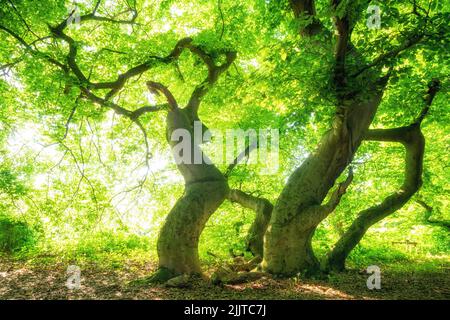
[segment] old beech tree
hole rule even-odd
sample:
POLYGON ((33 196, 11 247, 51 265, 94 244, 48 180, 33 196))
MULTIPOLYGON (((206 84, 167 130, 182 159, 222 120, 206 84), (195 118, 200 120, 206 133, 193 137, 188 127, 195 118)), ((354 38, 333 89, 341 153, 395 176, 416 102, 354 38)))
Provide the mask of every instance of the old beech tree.
MULTIPOLYGON (((242 190, 230 189, 227 176, 237 163, 231 164, 227 173, 221 172, 216 165, 205 162, 198 164, 180 163, 178 168, 185 181, 184 193, 169 212, 159 235, 157 246, 159 269, 152 279, 156 281, 164 281, 181 274, 194 274, 201 273, 198 251, 199 238, 208 220, 224 201, 232 201, 255 211, 256 217, 247 237, 248 248, 255 256, 254 263, 257 270, 281 276, 288 276, 306 271, 312 273, 322 270, 343 271, 346 258, 370 227, 403 206, 421 187, 425 141, 420 126, 432 107, 433 100, 440 88, 442 79, 425 79, 423 107, 416 112, 416 119, 397 128, 375 129, 370 128, 391 77, 402 72, 396 66, 401 60, 403 54, 428 41, 440 41, 444 36, 439 16, 415 1, 401 2, 406 16, 414 18, 415 26, 403 31, 371 60, 352 41, 355 26, 367 20, 367 8, 373 1, 324 1, 320 3, 324 16, 319 15, 314 0, 292 0, 279 8, 285 10, 285 19, 296 21, 299 38, 310 38, 316 47, 331 52, 334 58, 328 81, 334 97, 334 117, 316 149, 291 174, 275 203, 242 190), (404 183, 381 203, 362 211, 322 261, 313 253, 312 238, 318 225, 334 211, 352 181, 352 161, 360 145, 373 141, 388 141, 402 144, 405 148, 404 183), (342 174, 342 181, 337 181, 342 174)), ((194 121, 201 121, 199 113, 203 99, 239 57, 239 51, 232 49, 215 50, 196 42, 195 36, 178 39, 171 51, 161 56, 152 56, 110 77, 110 81, 92 81, 85 67, 79 66, 79 55, 83 48, 68 28, 74 17, 72 12, 57 23, 48 23, 46 36, 37 36, 24 18, 13 23, 0 19, 0 31, 3 39, 14 44, 17 51, 49 65, 65 79, 64 92, 77 90, 80 98, 114 111, 138 125, 146 138, 146 131, 140 120, 143 115, 158 112, 166 114, 166 142, 173 147, 180 143, 171 139, 174 129, 184 129, 193 132, 194 121), (183 54, 189 54, 200 62, 204 72, 204 80, 196 85, 186 105, 180 105, 175 96, 169 89, 170 83, 140 80, 141 76, 152 69, 175 65, 183 54), (141 85, 165 101, 161 104, 137 107, 132 109, 122 106, 114 99, 132 81, 142 81, 141 85), (51 46, 39 46, 49 39, 63 48, 53 51, 51 46)), ((93 24, 105 29, 119 25, 132 26, 138 24, 139 13, 135 6, 129 4, 127 10, 116 16, 102 15, 99 11, 101 0, 93 2, 89 12, 83 11, 75 22, 85 25, 93 24)), ((196 152, 204 153, 191 134, 192 158, 196 152)), ((11 2, 2 10, 17 11, 20 18, 20 9, 11 2)), ((295 100, 289 108, 296 109, 295 100)))

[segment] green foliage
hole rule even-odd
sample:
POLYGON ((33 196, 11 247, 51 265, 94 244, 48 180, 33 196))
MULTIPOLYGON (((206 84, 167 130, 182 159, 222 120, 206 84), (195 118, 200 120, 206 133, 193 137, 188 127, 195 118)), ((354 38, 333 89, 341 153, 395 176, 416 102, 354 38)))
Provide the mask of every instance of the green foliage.
POLYGON ((35 245, 37 238, 37 234, 27 223, 22 221, 18 221, 8 217, 0 215, 0 253, 8 253, 6 254, 16 253, 31 248, 35 245))
POLYGON ((5 193, 11 196, 18 197, 24 195, 26 190, 24 185, 20 183, 20 182, 15 174, 8 169, 5 168, 0 170, 0 192, 5 193))
MULTIPOLYGON (((130 121, 81 97, 76 76, 66 74, 39 56, 31 54, 11 36, 0 30, 0 66, 18 61, 13 67, 1 69, 0 81, 0 210, 15 218, 0 218, 0 237, 3 250, 15 252, 27 247, 34 255, 52 252, 69 260, 82 259, 98 262, 106 260, 118 265, 129 258, 153 259, 156 255, 155 245, 158 232, 170 208, 183 191, 183 181, 173 162, 166 142, 164 113, 150 113, 140 118, 148 137, 151 156, 148 169, 142 132, 130 121), (35 242, 29 225, 41 225, 43 233, 39 243, 35 242), (65 93, 65 82, 71 85, 65 93)), ((229 178, 230 186, 265 197, 275 202, 288 176, 316 147, 335 113, 332 72, 335 66, 332 46, 333 38, 320 35, 310 38, 299 37, 298 27, 311 21, 294 19, 288 1, 220 1, 220 9, 217 1, 139 1, 134 2, 139 13, 135 26, 93 21, 68 30, 78 49, 77 63, 92 82, 115 81, 117 75, 143 62, 150 56, 167 56, 179 39, 189 36, 220 64, 220 52, 230 48, 238 52, 237 59, 204 98, 199 115, 209 128, 224 130, 232 128, 280 128, 280 171, 274 175, 260 175, 261 165, 238 165, 229 178)), ((401 59, 388 59, 377 67, 385 71, 392 67, 392 75, 373 124, 377 128, 390 128, 409 124, 421 110, 424 89, 431 78, 440 78, 444 84, 422 126, 426 141, 424 184, 418 196, 433 208, 432 220, 450 221, 449 180, 450 115, 448 111, 449 61, 447 40, 449 15, 448 1, 416 1, 422 7, 430 6, 430 38, 402 53, 401 59)), ((363 142, 353 162, 355 178, 337 210, 319 226, 314 237, 315 248, 322 258, 360 211, 378 202, 401 185, 403 176, 403 151, 402 146, 384 143, 363 142)), ((424 222, 425 211, 413 201, 375 227, 349 258, 354 265, 361 266, 378 261, 399 263, 424 257, 448 259, 450 244, 447 230, 424 222), (411 252, 404 246, 391 247, 389 243, 409 239, 419 243, 418 252, 411 252)), ((316 9, 325 27, 332 28, 331 15, 343 16, 350 9, 354 30, 351 41, 360 56, 348 58, 347 65, 350 72, 388 52, 424 25, 423 19, 413 14, 411 1, 376 1, 382 12, 382 29, 368 30, 366 24, 366 1, 342 1, 333 13, 327 1, 316 1, 316 9)), ((192 91, 207 76, 207 69, 198 57, 185 51, 177 62, 154 67, 140 76, 129 80, 114 101, 131 110, 139 106, 164 102, 161 96, 148 97, 145 81, 151 80, 167 84, 180 105, 185 105, 192 91)), ((246 233, 254 218, 254 213, 226 201, 209 220, 201 237, 200 256, 206 261, 229 258, 231 249, 236 255, 244 252, 246 233)), ((23 21, 40 37, 49 34, 48 25, 57 25, 68 13, 63 0, 14 1, 20 15, 5 1, 0 1, 0 25, 8 27, 30 43, 37 40, 23 21)), ((36 47, 54 59, 65 62, 69 47, 61 40, 36 41, 36 47)), ((133 1, 102 1, 97 13, 102 16, 120 15, 133 1)), ((370 78, 370 72, 367 77, 358 77, 352 84, 355 88, 364 86, 370 78)), ((79 5, 82 15, 92 11, 92 2, 84 1, 79 5)), ((204 147, 209 155, 218 151, 213 141, 204 147)), ((99 89, 94 92, 103 97, 107 90, 99 89)), ((227 166, 222 163, 219 167, 224 172, 227 166)))
POLYGON ((61 250, 57 251, 59 256, 68 261, 74 261, 77 263, 94 263, 112 268, 123 267, 126 261, 142 262, 151 259, 155 259, 155 255, 150 254, 154 243, 147 238, 121 232, 108 232, 104 231, 92 235, 88 238, 82 239, 77 243, 70 243, 61 250))

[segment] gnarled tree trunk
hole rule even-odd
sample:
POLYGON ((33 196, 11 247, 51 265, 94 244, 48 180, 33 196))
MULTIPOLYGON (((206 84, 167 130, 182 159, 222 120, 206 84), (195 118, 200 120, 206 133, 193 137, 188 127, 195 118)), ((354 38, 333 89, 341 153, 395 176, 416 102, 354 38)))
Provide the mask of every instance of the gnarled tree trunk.
POLYGON ((323 137, 318 149, 307 158, 303 163, 290 177, 275 205, 269 227, 265 237, 264 259, 262 265, 264 271, 281 275, 292 275, 305 270, 314 271, 319 270, 319 264, 312 250, 311 240, 317 226, 327 215, 320 208, 323 201, 339 176, 351 161, 366 131, 371 123, 381 99, 385 82, 381 84, 365 95, 365 100, 361 95, 340 108, 343 112, 335 116, 332 129, 323 137))
POLYGON ((253 210, 255 213, 255 218, 248 232, 246 242, 248 252, 249 251, 256 257, 263 257, 263 247, 264 237, 272 214, 273 206, 271 202, 264 198, 255 197, 240 190, 234 189, 230 191, 228 198, 233 202, 236 202, 240 204, 244 207, 253 210))
POLYGON ((425 142, 419 125, 412 126, 390 130, 374 130, 369 133, 367 138, 372 140, 389 141, 396 141, 400 142, 405 146, 406 150, 405 181, 399 190, 389 196, 380 204, 367 209, 359 213, 356 219, 340 239, 328 256, 326 264, 326 269, 336 271, 342 271, 345 266, 345 261, 350 252, 360 241, 368 229, 373 225, 399 209, 409 200, 420 187, 422 183, 421 178, 424 146, 425 142))
POLYGON ((211 56, 201 48, 192 44, 192 39, 187 38, 179 42, 172 55, 178 56, 183 48, 187 48, 207 65, 208 74, 202 83, 196 86, 185 108, 181 109, 170 91, 164 85, 154 82, 146 82, 150 91, 164 94, 167 100, 169 108, 166 124, 166 132, 167 140, 173 151, 178 168, 185 181, 185 191, 169 213, 158 237, 157 248, 159 260, 159 270, 153 277, 153 281, 165 281, 179 274, 190 274, 201 273, 201 269, 198 255, 198 244, 200 236, 209 218, 228 196, 229 190, 226 178, 202 151, 200 145, 203 141, 203 136, 197 138, 194 133, 195 126, 199 124, 202 128, 206 128, 200 121, 198 112, 201 101, 208 91, 216 82, 221 74, 228 69, 237 56, 233 51, 225 52, 225 62, 217 66, 211 56))
MULTIPOLYGON (((159 266, 166 279, 179 274, 186 274, 201 273, 198 254, 198 244, 200 235, 208 219, 224 201, 228 194, 228 184, 222 173, 208 160, 204 161, 204 155, 194 138, 192 131, 192 122, 187 109, 176 109, 169 112, 167 119, 167 133, 168 141, 173 149, 179 142, 191 147, 190 161, 177 164, 179 169, 185 180, 185 190, 183 195, 176 203, 169 213, 159 235, 157 246, 159 261, 159 266), (185 130, 191 134, 182 138, 191 141, 173 141, 172 135, 176 129, 185 130), (201 163, 194 163, 194 153, 202 157, 201 163)), ((187 152, 186 148, 180 152, 187 152)))
POLYGON ((435 80, 429 84, 429 88, 426 100, 426 105, 421 114, 415 122, 409 126, 391 129, 381 129, 369 130, 364 138, 365 140, 395 142, 402 143, 406 149, 405 160, 405 176, 404 181, 400 189, 387 197, 379 204, 362 211, 358 215, 356 219, 349 228, 339 240, 331 252, 329 253, 324 266, 326 270, 341 271, 345 269, 345 262, 352 249, 357 245, 370 227, 396 211, 405 205, 414 194, 418 191, 422 184, 423 156, 424 156, 425 140, 420 127, 422 121, 426 115, 438 90, 440 85, 439 81, 435 80))

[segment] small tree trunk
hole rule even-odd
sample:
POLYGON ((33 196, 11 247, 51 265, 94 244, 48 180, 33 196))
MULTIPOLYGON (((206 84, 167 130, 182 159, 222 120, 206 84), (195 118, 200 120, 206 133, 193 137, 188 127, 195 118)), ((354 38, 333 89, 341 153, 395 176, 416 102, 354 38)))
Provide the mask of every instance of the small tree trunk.
POLYGON ((277 230, 272 226, 266 237, 267 241, 266 243, 264 259, 262 266, 264 271, 281 276, 291 276, 303 271, 310 273, 318 269, 319 263, 313 252, 311 240, 315 230, 315 227, 303 230, 293 223, 277 230), (279 247, 278 252, 275 247, 279 247))
POLYGON ((244 207, 253 210, 255 213, 255 218, 250 228, 249 229, 246 241, 247 246, 247 250, 251 252, 256 257, 263 257, 263 246, 264 238, 270 219, 273 207, 269 200, 251 195, 236 189, 230 191, 228 198, 233 202, 236 202, 240 204, 244 207))

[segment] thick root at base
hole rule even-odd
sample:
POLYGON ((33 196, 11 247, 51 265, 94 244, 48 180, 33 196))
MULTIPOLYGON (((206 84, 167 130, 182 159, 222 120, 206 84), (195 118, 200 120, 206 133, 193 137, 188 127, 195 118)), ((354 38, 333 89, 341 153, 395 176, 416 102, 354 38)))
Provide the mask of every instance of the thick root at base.
POLYGON ((164 283, 173 278, 179 276, 177 273, 169 269, 162 267, 160 267, 156 272, 149 277, 147 278, 149 283, 164 283))
POLYGON ((169 288, 187 288, 191 287, 194 281, 206 280, 202 274, 195 273, 189 274, 182 274, 174 272, 169 269, 165 268, 159 268, 156 272, 149 276, 139 279, 130 282, 129 285, 136 287, 152 285, 163 285, 169 288))
POLYGON ((234 264, 226 266, 220 267, 212 274, 210 279, 211 283, 215 285, 230 284, 234 284, 245 283, 255 281, 263 277, 267 277, 271 278, 270 274, 263 272, 259 272, 258 265, 262 259, 258 256, 247 262, 243 259, 235 259, 234 264))
POLYGON ((129 284, 131 286, 142 286, 154 284, 161 284, 165 283, 169 280, 178 276, 180 275, 166 268, 162 267, 152 274, 152 275, 131 281, 129 284))
POLYGON ((252 282, 264 277, 271 278, 271 275, 263 272, 234 272, 229 269, 225 268, 220 268, 211 275, 211 283, 215 285, 232 284, 239 284, 243 283, 252 282))
POLYGON ((242 271, 246 271, 248 272, 253 270, 258 267, 259 264, 261 263, 262 259, 260 256, 257 256, 252 259, 248 261, 247 261, 242 257, 237 257, 234 259, 234 263, 228 266, 232 271, 238 272, 242 271))

